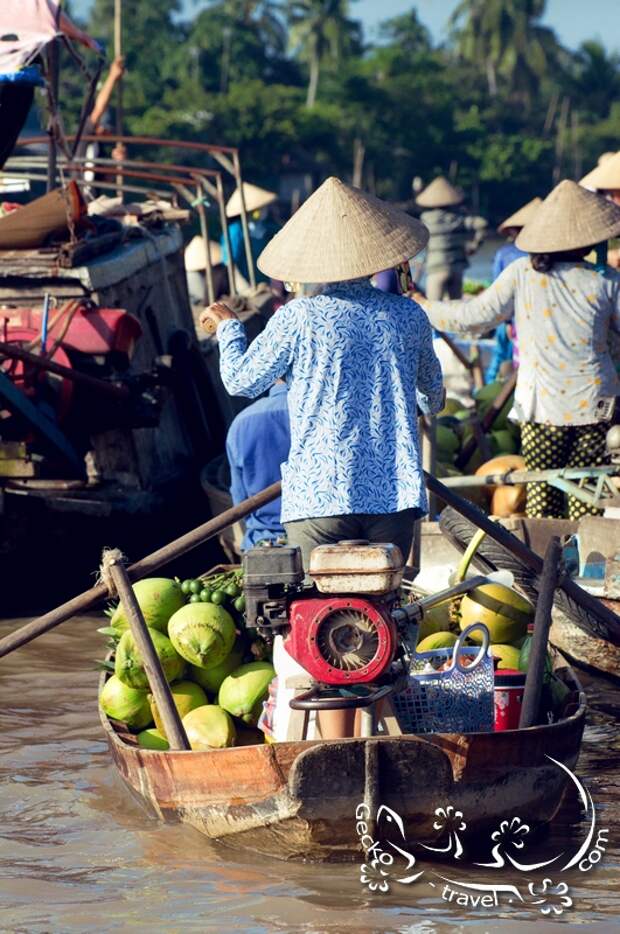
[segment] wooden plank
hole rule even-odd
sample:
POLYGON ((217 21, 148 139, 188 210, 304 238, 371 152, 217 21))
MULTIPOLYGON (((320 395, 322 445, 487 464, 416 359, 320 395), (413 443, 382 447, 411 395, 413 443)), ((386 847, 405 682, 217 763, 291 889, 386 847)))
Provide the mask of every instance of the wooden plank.
POLYGON ((63 434, 52 421, 43 415, 24 393, 22 393, 4 373, 0 371, 0 397, 4 398, 9 409, 19 415, 59 453, 79 472, 83 472, 83 464, 72 446, 63 434))

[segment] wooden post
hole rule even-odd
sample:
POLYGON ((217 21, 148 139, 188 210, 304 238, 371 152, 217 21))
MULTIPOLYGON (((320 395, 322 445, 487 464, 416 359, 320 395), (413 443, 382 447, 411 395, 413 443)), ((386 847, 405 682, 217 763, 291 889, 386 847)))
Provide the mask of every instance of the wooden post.
POLYGON ((249 281, 253 290, 256 286, 256 276, 255 272, 247 214, 239 157, 237 149, 233 154, 233 160, 235 179, 240 194, 241 216, 245 250, 249 276, 249 281))
POLYGON ((50 114, 48 132, 49 136, 48 151, 47 181, 46 188, 48 192, 56 188, 57 160, 58 156, 57 149, 57 114, 59 87, 59 39, 55 38, 50 42, 47 52, 47 61, 49 88, 52 112, 50 114))
MULTIPOLYGON (((122 56, 122 0, 115 0, 114 9, 114 54, 117 59, 122 56)), ((123 78, 120 77, 117 84, 116 93, 116 133, 117 137, 123 136, 123 78)), ((122 199, 123 193, 122 189, 123 181, 123 174, 116 175, 116 183, 119 187, 116 195, 122 199)))
POLYGON ((107 565, 132 634, 143 662, 150 689, 162 719, 165 733, 171 749, 187 750, 191 748, 177 709, 141 610, 137 601, 126 570, 122 562, 114 559, 107 565))
MULTIPOLYGON (((538 575, 542 573, 544 563, 542 557, 506 529, 499 523, 493 521, 480 509, 457 494, 451 489, 429 474, 425 474, 427 488, 477 527, 484 530, 488 536, 496 541, 538 575)), ((591 621, 591 630, 600 638, 620 645, 620 617, 607 607, 603 601, 584 590, 573 580, 567 577, 562 577, 559 582, 559 586, 574 602, 587 611, 596 622, 591 621)))
POLYGON ((205 292, 204 299, 208 304, 212 304, 215 300, 215 295, 210 250, 210 243, 206 213, 204 204, 202 199, 204 194, 203 190, 199 187, 196 192, 196 205, 199 218, 201 233, 205 249, 205 292))
POLYGON ((519 724, 520 729, 532 726, 537 723, 544 677, 549 631, 551 626, 554 597, 560 574, 562 550, 558 536, 553 536, 549 541, 545 554, 536 607, 533 634, 519 724))
MULTIPOLYGON (((436 433, 437 421, 434 416, 424 416, 420 420, 423 428, 422 433, 422 457, 424 470, 431 475, 434 476, 436 472, 436 433)), ((435 516, 437 507, 435 497, 431 494, 429 497, 429 511, 426 521, 433 521, 435 516)))
MULTIPOLYGON (((515 370, 506 381, 501 390, 483 417, 481 424, 481 429, 483 433, 488 431, 494 423, 497 417, 510 397, 515 388, 517 380, 517 373, 515 370)), ((461 470, 466 466, 479 443, 476 430, 473 437, 465 443, 455 462, 457 469, 461 470)))
POLYGON ((237 295, 234 260, 232 254, 231 244, 228 225, 222 181, 219 173, 216 180, 217 194, 222 230, 227 256, 227 265, 229 281, 229 289, 230 295, 237 295))

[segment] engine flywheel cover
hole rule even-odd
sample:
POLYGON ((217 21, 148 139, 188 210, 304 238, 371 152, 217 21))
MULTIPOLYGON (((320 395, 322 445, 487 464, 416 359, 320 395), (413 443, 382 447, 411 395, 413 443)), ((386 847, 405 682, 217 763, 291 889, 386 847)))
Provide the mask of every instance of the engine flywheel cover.
POLYGON ((387 609, 364 598, 344 597, 333 597, 329 599, 314 599, 295 601, 291 607, 291 632, 285 643, 287 650, 316 680, 326 684, 354 684, 374 681, 389 667, 395 655, 397 644, 397 630, 387 609))

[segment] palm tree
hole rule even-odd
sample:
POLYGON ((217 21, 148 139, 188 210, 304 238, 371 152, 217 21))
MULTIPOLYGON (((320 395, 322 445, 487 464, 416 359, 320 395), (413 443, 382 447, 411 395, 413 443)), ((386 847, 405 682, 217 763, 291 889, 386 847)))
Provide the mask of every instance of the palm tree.
POLYGON ((285 25, 281 17, 282 7, 280 0, 226 0, 222 5, 221 0, 216 0, 217 5, 222 6, 228 19, 233 23, 242 27, 256 29, 269 45, 271 50, 277 53, 285 52, 287 36, 285 25))
POLYGON ((474 64, 483 63, 490 96, 495 96, 498 91, 498 77, 505 78, 510 93, 523 99, 527 105, 531 102, 541 78, 549 68, 557 63, 561 50, 553 31, 539 23, 545 11, 546 0, 461 0, 448 21, 461 58, 474 64))
POLYGON ((306 105, 311 108, 316 102, 321 66, 327 61, 338 62, 355 41, 359 41, 359 25, 348 18, 349 0, 289 0, 288 9, 288 16, 291 29, 291 46, 299 51, 300 57, 309 63, 309 78, 306 105))

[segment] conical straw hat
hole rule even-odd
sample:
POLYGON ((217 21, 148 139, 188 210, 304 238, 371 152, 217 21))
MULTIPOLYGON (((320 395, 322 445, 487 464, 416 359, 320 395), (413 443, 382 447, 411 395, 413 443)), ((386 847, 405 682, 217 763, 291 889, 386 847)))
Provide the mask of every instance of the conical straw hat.
POLYGON ((536 197, 523 206, 501 223, 497 229, 499 233, 511 228, 522 228, 533 219, 539 207, 542 203, 541 197, 536 197))
POLYGON ((462 190, 454 186, 443 176, 439 176, 432 181, 416 198, 416 202, 419 206, 427 208, 438 208, 458 205, 463 202, 464 196, 462 190))
POLYGON ((381 270, 392 268, 414 256, 424 248, 428 240, 428 230, 422 223, 399 209, 365 192, 347 185, 335 177, 330 177, 315 191, 268 244, 258 259, 258 268, 269 277, 299 283, 328 283, 370 276, 381 270))
MULTIPOLYGON (((204 273, 206 261, 205 243, 201 235, 195 235, 186 248, 184 254, 185 265, 186 271, 191 272, 199 271, 204 273)), ((210 256, 212 265, 217 265, 222 262, 222 253, 220 245, 212 240, 210 243, 210 256)))
POLYGON ((542 203, 532 221, 525 226, 515 241, 518 248, 531 253, 545 253, 565 251, 598 244, 620 233, 620 207, 597 194, 588 191, 574 181, 564 180, 557 185, 542 203))
POLYGON ((580 185, 588 188, 601 190, 614 189, 620 189, 620 151, 613 153, 606 153, 601 156, 597 166, 589 173, 580 180, 580 185))
MULTIPOLYGON (((246 211, 250 212, 261 209, 274 202, 277 198, 276 194, 254 185, 244 182, 243 187, 246 211)), ((228 218, 239 216, 242 209, 240 191, 238 187, 233 193, 227 203, 226 210, 226 214, 228 218)))

